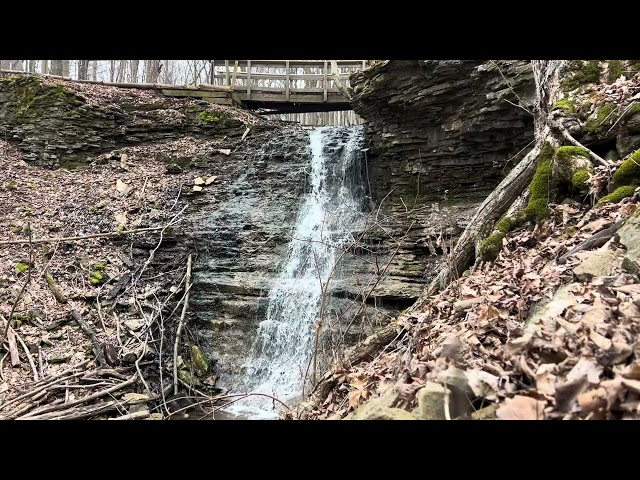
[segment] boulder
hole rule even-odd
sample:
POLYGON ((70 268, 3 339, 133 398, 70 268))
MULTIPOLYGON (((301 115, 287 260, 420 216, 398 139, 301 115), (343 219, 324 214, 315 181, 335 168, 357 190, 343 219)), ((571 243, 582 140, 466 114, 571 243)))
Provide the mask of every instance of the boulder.
POLYGON ((622 268, 628 272, 636 274, 640 273, 640 212, 634 213, 617 232, 617 239, 626 249, 622 264, 622 268))
POLYGON ((416 395, 418 406, 413 410, 413 414, 423 420, 444 420, 445 418, 444 407, 445 387, 437 383, 427 382, 424 387, 419 390, 416 395))
POLYGON ((605 247, 605 248, 591 252, 587 252, 580 254, 584 259, 581 263, 572 270, 576 278, 580 281, 589 281, 591 278, 599 276, 608 276, 612 274, 617 263, 617 257, 605 247))
POLYGON ((418 418, 413 414, 403 409, 380 406, 374 402, 367 402, 362 405, 352 414, 345 418, 348 420, 418 420, 418 418))

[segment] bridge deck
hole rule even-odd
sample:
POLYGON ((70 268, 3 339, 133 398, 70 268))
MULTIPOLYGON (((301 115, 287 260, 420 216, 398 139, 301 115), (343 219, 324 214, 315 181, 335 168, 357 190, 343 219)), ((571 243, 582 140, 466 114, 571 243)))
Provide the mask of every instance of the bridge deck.
MULTIPOLYGON (((153 89, 158 90, 167 96, 200 98, 211 103, 231 105, 256 110, 260 113, 286 113, 351 110, 349 99, 342 93, 349 85, 349 77, 351 73, 366 68, 367 60, 340 60, 336 61, 322 60, 225 60, 211 62, 210 84, 194 85, 181 85, 109 82, 74 79, 45 75, 54 78, 60 78, 77 82, 102 84, 125 88, 153 89)), ((20 73, 2 70, 1 73, 20 73)))

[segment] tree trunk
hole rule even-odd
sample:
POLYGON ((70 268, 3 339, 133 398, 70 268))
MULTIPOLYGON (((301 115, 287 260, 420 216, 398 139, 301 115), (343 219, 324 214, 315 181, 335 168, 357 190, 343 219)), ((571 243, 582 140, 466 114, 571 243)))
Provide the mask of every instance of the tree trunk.
POLYGON ((24 61, 22 60, 13 60, 11 61, 10 62, 10 70, 17 71, 24 71, 24 61))
POLYGON ((476 245, 498 219, 523 192, 531 181, 537 167, 536 160, 545 141, 551 140, 552 145, 558 143, 552 136, 549 124, 549 103, 558 96, 559 84, 558 71, 563 62, 552 60, 534 60, 532 64, 536 86, 536 100, 534 106, 534 133, 536 142, 534 147, 525 157, 506 177, 481 205, 461 236, 446 262, 441 268, 436 277, 424 291, 412 308, 417 308, 425 302, 428 297, 444 289, 452 279, 459 276, 474 263, 476 256, 476 245))
POLYGON ((127 61, 125 60, 120 60, 118 63, 117 73, 116 80, 118 82, 123 82, 125 81, 126 71, 127 61))
POLYGON ((48 74, 48 60, 41 60, 41 66, 40 73, 43 74, 48 74))
POLYGON ((133 83, 137 83, 138 81, 139 60, 130 60, 130 72, 131 70, 130 81, 133 83))
POLYGON ((89 60, 79 60, 78 63, 78 79, 81 80, 87 80, 88 72, 89 60))
POLYGON ((92 79, 93 81, 97 81, 97 72, 98 60, 94 60, 93 63, 92 75, 92 79))
POLYGON ((113 83, 115 78, 116 62, 115 60, 110 60, 110 82, 112 82, 113 83))
POLYGON ((35 73, 36 71, 36 60, 29 60, 28 63, 28 69, 29 73, 35 73))
POLYGON ((160 72, 160 60, 145 60, 145 67, 146 72, 145 83, 158 83, 158 79, 160 72))
POLYGON ((66 78, 69 78, 70 76, 70 60, 63 60, 62 63, 62 76, 66 78))
POLYGON ((61 60, 52 60, 51 63, 51 74, 54 75, 58 76, 62 76, 63 72, 63 61, 61 60))

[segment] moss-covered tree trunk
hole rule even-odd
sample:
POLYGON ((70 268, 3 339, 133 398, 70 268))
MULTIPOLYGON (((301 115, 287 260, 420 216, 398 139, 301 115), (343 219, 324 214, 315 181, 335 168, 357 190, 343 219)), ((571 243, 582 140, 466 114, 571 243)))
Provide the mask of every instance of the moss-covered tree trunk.
POLYGON ((556 135, 552 132, 549 123, 550 107, 559 94, 559 71, 563 61, 549 60, 533 60, 532 64, 536 87, 536 100, 534 106, 534 125, 536 142, 533 148, 525 157, 505 178, 481 205, 461 236, 455 247, 439 272, 412 308, 417 308, 430 296, 443 289, 454 278, 460 275, 476 261, 476 248, 480 240, 490 232, 492 226, 526 190, 534 176, 540 155, 546 142, 557 145, 556 135))

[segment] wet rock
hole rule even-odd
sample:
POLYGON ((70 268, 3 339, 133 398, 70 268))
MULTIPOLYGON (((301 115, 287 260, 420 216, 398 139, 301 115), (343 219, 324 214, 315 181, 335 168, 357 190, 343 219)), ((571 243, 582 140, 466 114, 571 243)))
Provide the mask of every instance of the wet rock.
POLYGON ((431 382, 427 382, 424 387, 417 392, 416 396, 418 403, 418 407, 415 408, 412 413, 423 420, 444 420, 445 418, 444 406, 445 388, 440 384, 431 382))
POLYGON ((616 256, 608 250, 602 250, 602 249, 582 255, 587 255, 585 259, 577 266, 573 270, 574 276, 580 281, 588 281, 597 276, 608 276, 612 274, 617 262, 616 256))
POLYGON ((617 231, 617 238, 620 243, 625 246, 626 250, 622 264, 623 269, 630 273, 636 274, 640 273, 640 212, 637 212, 627 220, 623 226, 617 231))

